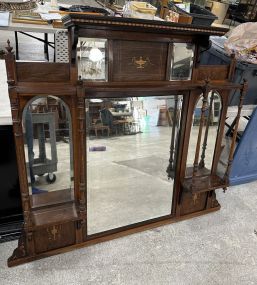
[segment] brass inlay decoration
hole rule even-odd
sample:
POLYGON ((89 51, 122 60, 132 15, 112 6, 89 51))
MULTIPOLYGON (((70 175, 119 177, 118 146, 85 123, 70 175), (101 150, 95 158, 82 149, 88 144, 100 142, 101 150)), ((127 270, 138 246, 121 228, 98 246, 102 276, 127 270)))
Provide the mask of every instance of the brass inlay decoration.
POLYGON ((199 198, 197 193, 196 193, 194 194, 193 195, 193 204, 196 205, 197 201, 199 198))
POLYGON ((151 65, 155 65, 153 64, 152 64, 148 56, 147 58, 146 56, 145 60, 141 55, 139 58, 133 57, 132 60, 132 64, 136 66, 137 69, 144 69, 146 66, 151 65))
POLYGON ((54 225, 53 227, 49 228, 47 228, 48 236, 49 236, 48 239, 50 240, 54 240, 54 241, 58 239, 59 237, 60 232, 61 228, 61 226, 58 226, 54 225))

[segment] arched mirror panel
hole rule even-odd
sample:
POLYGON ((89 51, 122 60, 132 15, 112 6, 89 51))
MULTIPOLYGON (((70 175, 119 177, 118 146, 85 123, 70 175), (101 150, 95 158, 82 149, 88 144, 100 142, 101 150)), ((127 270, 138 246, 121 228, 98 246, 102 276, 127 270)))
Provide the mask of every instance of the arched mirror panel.
POLYGON ((211 173, 217 136, 219 130, 219 126, 222 107, 222 101, 218 91, 212 90, 205 96, 201 94, 195 106, 193 113, 193 117, 190 136, 188 152, 187 161, 187 169, 186 176, 192 176, 193 171, 197 172, 202 175, 208 175, 211 173))
POLYGON ((23 128, 26 165, 30 198, 32 207, 40 207, 52 204, 61 203, 68 201, 72 201, 74 197, 74 184, 73 163, 72 140, 72 134, 71 115, 68 107, 62 99, 52 96, 41 97, 37 96, 28 102, 23 111, 23 128))

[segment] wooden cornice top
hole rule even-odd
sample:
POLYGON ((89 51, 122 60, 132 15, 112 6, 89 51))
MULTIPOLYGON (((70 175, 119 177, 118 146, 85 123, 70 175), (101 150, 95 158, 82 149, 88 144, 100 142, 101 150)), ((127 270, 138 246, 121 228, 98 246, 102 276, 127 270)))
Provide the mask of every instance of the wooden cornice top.
POLYGON ((185 24, 174 23, 163 21, 148 20, 127 18, 115 17, 92 16, 86 15, 71 14, 66 16, 62 18, 63 23, 66 28, 69 28, 73 26, 77 26, 82 29, 87 28, 99 27, 99 29, 107 28, 112 29, 118 30, 137 31, 165 33, 187 34, 194 35, 212 35, 221 36, 228 32, 228 29, 216 27, 208 26, 200 26, 185 24))

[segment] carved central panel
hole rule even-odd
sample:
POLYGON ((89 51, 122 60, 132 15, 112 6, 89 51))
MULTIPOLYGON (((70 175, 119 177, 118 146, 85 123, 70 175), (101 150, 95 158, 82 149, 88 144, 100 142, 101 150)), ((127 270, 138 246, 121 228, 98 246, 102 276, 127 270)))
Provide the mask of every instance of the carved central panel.
POLYGON ((168 50, 168 43, 150 42, 124 41, 118 40, 113 41, 113 81, 143 81, 147 80, 156 81, 161 81, 166 80, 166 69, 168 50))

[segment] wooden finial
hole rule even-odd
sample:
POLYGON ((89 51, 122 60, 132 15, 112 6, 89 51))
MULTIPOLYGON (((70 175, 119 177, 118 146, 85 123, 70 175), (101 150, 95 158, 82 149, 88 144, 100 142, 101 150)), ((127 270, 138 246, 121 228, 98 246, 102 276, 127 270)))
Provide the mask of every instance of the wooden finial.
POLYGON ((79 78, 77 83, 79 84, 77 85, 83 85, 83 81, 81 75, 79 75, 79 78))
POLYGON ((204 83, 205 83, 201 88, 204 93, 208 93, 210 88, 210 85, 209 87, 210 81, 211 81, 209 76, 208 76, 204 79, 204 83))
POLYGON ((13 47, 10 46, 10 41, 8 38, 7 43, 8 46, 6 48, 6 49, 8 53, 12 53, 13 47))

